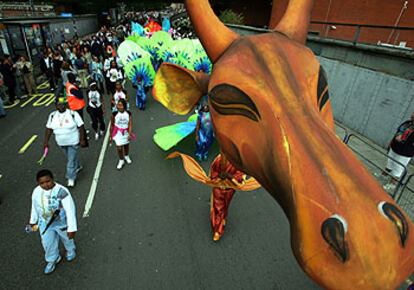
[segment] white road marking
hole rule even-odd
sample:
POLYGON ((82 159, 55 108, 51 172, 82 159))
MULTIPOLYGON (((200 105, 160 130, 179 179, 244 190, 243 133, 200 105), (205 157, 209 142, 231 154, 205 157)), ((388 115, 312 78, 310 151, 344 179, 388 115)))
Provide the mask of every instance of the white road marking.
POLYGON ((38 135, 33 135, 23 146, 18 152, 20 154, 26 153, 25 152, 32 143, 37 139, 38 135))
POLYGON ((94 201, 101 170, 102 168, 105 155, 107 147, 109 142, 110 126, 108 126, 108 128, 106 132, 101 150, 98 161, 94 176, 92 182, 89 194, 86 202, 84 211, 83 216, 83 218, 89 217, 89 213, 94 201))

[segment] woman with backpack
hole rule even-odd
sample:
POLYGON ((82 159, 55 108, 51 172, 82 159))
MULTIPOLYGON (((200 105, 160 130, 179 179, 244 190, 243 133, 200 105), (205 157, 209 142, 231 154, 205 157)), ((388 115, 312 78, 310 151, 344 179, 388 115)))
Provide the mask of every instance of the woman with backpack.
POLYGON ((24 82, 28 95, 32 95, 32 94, 37 92, 36 84, 34 79, 33 72, 33 66, 31 62, 27 60, 26 56, 21 56, 16 64, 17 68, 17 70, 19 70, 23 77, 24 82))
POLYGON ((88 146, 83 120, 77 112, 67 109, 67 104, 65 98, 58 98, 56 105, 56 110, 49 115, 46 128, 44 143, 44 149, 49 148, 49 141, 53 132, 57 144, 63 151, 67 158, 66 170, 67 186, 70 187, 74 187, 78 172, 82 169, 79 158, 79 148, 88 146))
POLYGON ((78 74, 80 81, 80 88, 85 89, 88 87, 88 79, 87 81, 88 73, 88 65, 85 60, 82 53, 78 54, 77 54, 76 58, 74 61, 74 66, 78 74))
POLYGON ((92 80, 97 83, 98 89, 102 92, 104 92, 104 87, 105 79, 103 73, 103 64, 99 61, 98 57, 94 55, 92 58, 93 60, 90 64, 89 68, 90 70, 92 80))

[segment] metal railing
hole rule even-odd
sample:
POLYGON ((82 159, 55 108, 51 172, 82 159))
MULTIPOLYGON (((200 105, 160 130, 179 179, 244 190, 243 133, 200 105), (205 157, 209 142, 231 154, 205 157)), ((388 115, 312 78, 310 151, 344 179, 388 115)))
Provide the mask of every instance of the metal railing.
POLYGON ((410 183, 414 177, 414 174, 410 174, 400 189, 397 196, 395 200, 402 209, 407 213, 410 218, 414 221, 414 188, 410 187, 410 183))
MULTIPOLYGON (((326 37, 329 33, 329 29, 333 26, 354 27, 355 31, 352 43, 356 44, 360 42, 359 41, 362 29, 377 29, 388 30, 391 32, 388 38, 387 42, 389 42, 395 31, 414 31, 414 27, 400 26, 391 26, 379 25, 363 24, 347 23, 335 22, 315 21, 311 21, 311 24, 320 25, 326 26, 322 30, 322 35, 319 37, 326 37)), ((397 32, 395 39, 397 39, 399 35, 397 32)))
POLYGON ((381 175, 376 176, 381 182, 381 177, 386 177, 383 179, 392 180, 396 180, 397 184, 395 188, 392 192, 389 192, 393 198, 393 199, 397 199, 398 193, 405 183, 406 184, 405 180, 407 175, 407 167, 397 160, 388 156, 388 154, 383 152, 363 139, 354 133, 350 133, 345 135, 343 142, 354 152, 359 156, 367 163, 371 166, 377 169, 381 172, 381 175), (368 146, 377 153, 383 156, 387 159, 390 159, 396 163, 403 168, 403 172, 400 178, 397 179, 384 169, 384 164, 377 164, 373 161, 357 150, 348 144, 352 139, 356 139, 364 144, 364 146, 368 146))
POLYGON ((373 174, 381 184, 383 180, 381 180, 384 175, 388 178, 384 179, 393 179, 398 181, 395 190, 392 192, 388 192, 400 207, 406 212, 410 219, 414 221, 414 173, 408 176, 408 168, 393 158, 389 157, 387 153, 385 153, 354 133, 348 133, 348 129, 340 124, 336 122, 336 126, 338 126, 346 132, 343 141, 351 150, 363 159, 363 161, 374 167, 380 171, 381 175, 373 174), (364 146, 367 146, 372 149, 377 153, 383 156, 387 159, 391 159, 398 164, 403 168, 403 173, 399 179, 397 179, 384 169, 384 164, 377 164, 356 149, 349 145, 351 140, 356 139, 361 142, 362 142, 364 146))

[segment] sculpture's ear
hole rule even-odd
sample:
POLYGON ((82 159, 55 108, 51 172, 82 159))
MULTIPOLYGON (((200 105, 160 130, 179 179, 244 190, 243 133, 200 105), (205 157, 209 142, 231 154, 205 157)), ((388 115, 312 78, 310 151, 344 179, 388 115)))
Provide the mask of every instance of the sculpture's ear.
POLYGON ((207 74, 191 71, 176 65, 168 63, 163 63, 158 70, 155 80, 153 90, 153 95, 155 99, 172 112, 182 115, 188 114, 194 107, 201 98, 203 96, 207 94, 209 77, 207 74))

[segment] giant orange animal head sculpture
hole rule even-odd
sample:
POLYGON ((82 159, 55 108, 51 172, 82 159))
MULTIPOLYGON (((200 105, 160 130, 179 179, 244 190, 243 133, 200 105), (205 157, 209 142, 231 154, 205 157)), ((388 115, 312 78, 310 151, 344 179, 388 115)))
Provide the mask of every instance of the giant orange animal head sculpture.
POLYGON ((224 26, 214 14, 207 0, 187 0, 186 5, 197 33, 214 64, 214 69, 210 77, 169 64, 163 64, 158 72, 154 89, 154 96, 169 109, 180 114, 188 114, 203 95, 208 94, 216 136, 225 155, 236 167, 257 179, 282 207, 290 222, 292 235, 291 242, 295 256, 306 273, 323 287, 331 289, 392 289, 398 287, 414 269, 414 241, 413 224, 340 140, 334 135, 332 114, 325 75, 318 61, 310 50, 304 47, 313 0, 291 0, 286 13, 274 32, 255 36, 241 37, 224 26))

